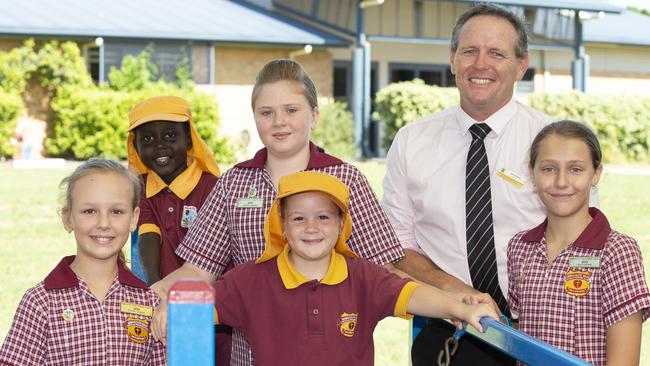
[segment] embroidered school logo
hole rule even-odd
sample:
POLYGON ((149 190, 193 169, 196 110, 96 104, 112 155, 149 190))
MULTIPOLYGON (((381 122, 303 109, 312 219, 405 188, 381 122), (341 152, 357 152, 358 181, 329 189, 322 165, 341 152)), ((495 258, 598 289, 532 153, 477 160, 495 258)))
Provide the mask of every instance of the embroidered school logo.
POLYGON ((193 206, 183 206, 183 211, 181 221, 181 227, 186 228, 190 228, 192 225, 194 221, 197 216, 197 208, 193 206))
POLYGON ((357 313, 342 313, 340 317, 339 323, 340 329, 341 334, 347 337, 353 337, 356 326, 358 315, 357 313))
POLYGON ((125 323, 126 328, 128 337, 131 341, 142 344, 148 341, 149 335, 148 320, 132 317, 128 317, 125 323))
POLYGON ((589 271, 573 270, 568 270, 565 275, 565 281, 564 288, 565 292, 569 295, 578 297, 588 295, 590 287, 591 274, 589 271))

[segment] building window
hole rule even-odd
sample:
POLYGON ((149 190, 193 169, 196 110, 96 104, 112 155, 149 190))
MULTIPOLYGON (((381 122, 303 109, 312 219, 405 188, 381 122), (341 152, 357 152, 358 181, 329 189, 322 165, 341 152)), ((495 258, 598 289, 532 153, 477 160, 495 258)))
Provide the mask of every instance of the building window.
MULTIPOLYGON (((344 102, 348 104, 348 108, 351 110, 353 94, 353 86, 352 63, 349 61, 334 61, 333 84, 333 96, 336 101, 344 102)), ((371 100, 373 102, 378 88, 377 81, 377 72, 378 64, 374 61, 371 65, 370 96, 371 100)))
POLYGON ((417 78, 422 80, 429 85, 435 85, 443 87, 455 86, 455 80, 448 65, 415 64, 397 63, 389 63, 390 81, 391 83, 404 81, 410 81, 417 78))
MULTIPOLYGON (((199 83, 207 83, 207 52, 199 47, 193 47, 187 43, 163 43, 149 44, 133 42, 109 42, 104 44, 104 75, 107 82, 109 74, 112 67, 120 69, 122 61, 125 56, 130 55, 135 57, 145 50, 151 50, 151 61, 158 67, 158 77, 168 81, 176 81, 176 67, 183 62, 189 63, 193 79, 199 83)), ((86 53, 87 67, 94 81, 99 81, 99 47, 88 47, 86 53)))

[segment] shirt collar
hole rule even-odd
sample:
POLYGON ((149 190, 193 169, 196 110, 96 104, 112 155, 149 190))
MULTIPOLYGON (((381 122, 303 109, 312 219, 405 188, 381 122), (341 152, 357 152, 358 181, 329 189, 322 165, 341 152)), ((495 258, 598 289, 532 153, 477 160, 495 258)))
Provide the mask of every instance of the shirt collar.
POLYGON ((515 115, 517 111, 517 105, 516 100, 512 99, 500 109, 489 117, 483 121, 477 121, 470 117, 460 106, 457 110, 457 117, 456 119, 458 123, 460 131, 464 134, 462 135, 469 134, 469 128, 474 124, 479 122, 488 124, 492 130, 488 136, 493 132, 498 136, 508 123, 515 115))
MULTIPOLYGON (((298 287, 305 283, 312 281, 304 276, 296 270, 290 262, 288 255, 290 246, 286 245, 282 252, 277 256, 277 264, 280 276, 286 289, 293 289, 298 287)), ((324 277, 320 282, 321 284, 334 285, 341 283, 348 277, 347 263, 344 256, 332 250, 329 267, 327 272, 324 277)))
MULTIPOLYGON (((310 157, 306 170, 315 169, 342 164, 343 161, 324 152, 317 146, 311 142, 309 143, 310 157)), ((255 154, 254 158, 235 165, 236 167, 243 168, 252 168, 263 169, 267 160, 268 154, 267 148, 263 148, 255 154)))
MULTIPOLYGON (((54 269, 47 276, 44 281, 44 285, 46 290, 78 287, 79 283, 79 279, 69 265, 75 260, 75 256, 65 256, 54 269)), ((147 285, 126 268, 125 264, 120 260, 118 260, 118 281, 122 284, 137 288, 147 289, 147 285)))
POLYGON ((158 193, 165 188, 169 187, 172 192, 181 199, 185 199, 194 189, 198 183, 203 173, 194 160, 182 173, 173 180, 169 186, 153 171, 147 174, 146 183, 146 197, 149 198, 158 193))
MULTIPOLYGON (((587 226, 584 230, 574 242, 573 246, 589 249, 594 249, 599 250, 604 248, 611 230, 609 223, 605 215, 598 209, 594 207, 589 207, 589 213, 592 217, 592 221, 587 226)), ((542 224, 532 229, 522 236, 522 240, 529 242, 540 242, 544 235, 548 219, 546 219, 542 224)))

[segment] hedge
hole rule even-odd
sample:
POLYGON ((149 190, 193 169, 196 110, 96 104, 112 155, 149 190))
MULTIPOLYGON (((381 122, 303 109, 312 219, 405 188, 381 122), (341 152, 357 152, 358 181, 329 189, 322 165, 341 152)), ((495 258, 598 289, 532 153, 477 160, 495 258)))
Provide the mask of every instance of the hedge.
MULTIPOLYGON (((568 119, 583 122, 590 126, 597 134, 603 150, 603 157, 606 162, 633 162, 646 163, 650 162, 650 99, 636 96, 594 96, 574 92, 563 94, 534 94, 529 96, 529 105, 546 113, 555 119, 568 119)), ((455 88, 442 88, 426 85, 420 80, 390 84, 377 93, 375 118, 383 121, 385 131, 384 146, 388 148, 399 128, 429 114, 442 110, 459 103, 458 92, 455 88)))
POLYGON ((78 159, 85 159, 96 156, 122 159, 126 157, 126 141, 128 122, 128 111, 137 103, 149 97, 157 95, 176 95, 187 99, 193 112, 193 118, 199 133, 213 151, 219 163, 231 163, 234 159, 233 150, 224 138, 217 138, 220 123, 216 101, 212 96, 190 90, 185 90, 162 83, 158 83, 142 91, 116 91, 105 88, 89 89, 71 86, 60 88, 51 103, 54 114, 53 135, 46 139, 45 145, 50 155, 78 159))
POLYGON ((637 162, 646 163, 650 162, 650 98, 646 98, 631 96, 592 96, 574 92, 565 94, 539 94, 530 96, 529 102, 532 107, 543 111, 555 119, 568 119, 583 122, 592 128, 598 136, 603 152, 603 159, 608 162, 637 162))
POLYGON ((311 136, 311 140, 320 147, 324 148, 327 153, 342 159, 347 160, 353 159, 355 155, 354 132, 354 125, 352 113, 347 108, 347 104, 340 102, 332 102, 320 108, 320 118, 318 123, 311 136))
POLYGON ((0 158, 9 158, 13 156, 15 152, 15 147, 10 143, 15 131, 18 119, 23 114, 23 104, 22 99, 19 95, 12 93, 8 93, 0 90, 0 158))
POLYGON ((395 135, 400 128, 405 125, 429 114, 440 111, 446 108, 459 103, 459 95, 456 88, 442 88, 435 86, 426 85, 422 80, 416 79, 415 80, 390 84, 379 91, 376 96, 375 103, 375 111, 373 114, 373 119, 383 121, 384 134, 383 145, 387 151, 395 135))

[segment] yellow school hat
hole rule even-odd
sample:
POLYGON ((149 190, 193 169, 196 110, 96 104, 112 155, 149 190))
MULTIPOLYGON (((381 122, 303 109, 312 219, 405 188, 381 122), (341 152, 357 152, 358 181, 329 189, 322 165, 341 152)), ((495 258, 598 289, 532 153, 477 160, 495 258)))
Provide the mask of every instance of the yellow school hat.
POLYGON ((190 136, 192 142, 192 146, 188 152, 188 167, 194 160, 201 171, 210 173, 216 176, 220 176, 220 171, 212 152, 200 136, 197 131, 193 123, 191 110, 187 101, 182 98, 174 96, 157 96, 148 99, 134 106, 129 113, 129 122, 127 142, 127 152, 129 167, 138 175, 145 174, 153 172, 141 160, 135 148, 135 136, 134 129, 148 122, 157 121, 186 122, 189 124, 190 136))
POLYGON ((281 177, 279 184, 279 192, 267 216, 264 227, 264 235, 266 246, 262 255, 257 259, 256 263, 261 263, 277 256, 282 252, 287 242, 283 232, 280 203, 280 199, 299 193, 312 191, 326 193, 341 210, 344 216, 343 225, 334 249, 338 253, 351 257, 356 257, 355 253, 348 247, 346 243, 352 231, 352 221, 349 211, 349 190, 347 186, 334 176, 325 173, 310 171, 304 171, 281 177))

